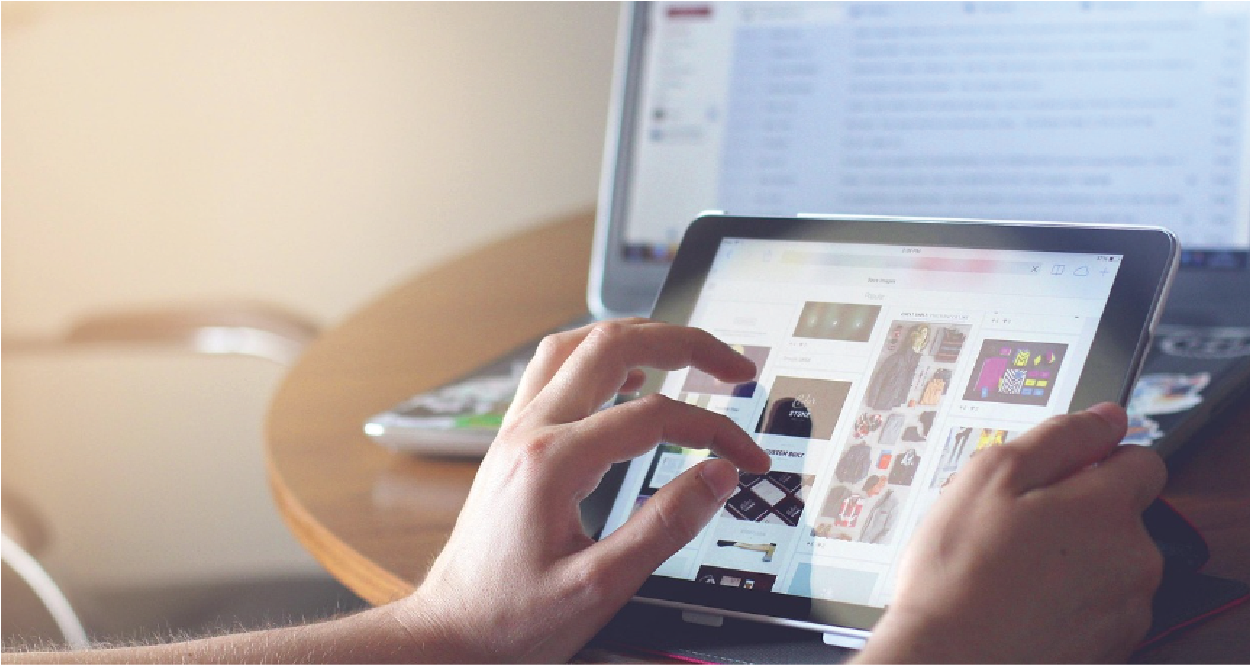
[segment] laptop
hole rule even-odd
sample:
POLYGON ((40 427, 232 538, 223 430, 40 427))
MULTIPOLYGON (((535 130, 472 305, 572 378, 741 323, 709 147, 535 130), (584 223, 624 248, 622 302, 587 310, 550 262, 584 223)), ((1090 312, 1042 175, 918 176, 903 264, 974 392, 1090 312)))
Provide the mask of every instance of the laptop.
MULTIPOLYGON (((648 315, 686 225, 703 211, 717 210, 739 215, 827 214, 972 218, 1160 225, 1176 233, 1186 251, 1163 322, 1167 325, 1147 363, 1131 439, 1168 454, 1216 409, 1248 384, 1248 49, 1248 3, 640 2, 623 5, 587 303, 594 318, 648 315)), ((366 423, 366 432, 385 445, 424 452, 480 454, 490 442, 511 387, 532 348, 523 348, 461 382, 412 399, 366 423), (494 391, 488 399, 475 399, 484 385, 494 391)))

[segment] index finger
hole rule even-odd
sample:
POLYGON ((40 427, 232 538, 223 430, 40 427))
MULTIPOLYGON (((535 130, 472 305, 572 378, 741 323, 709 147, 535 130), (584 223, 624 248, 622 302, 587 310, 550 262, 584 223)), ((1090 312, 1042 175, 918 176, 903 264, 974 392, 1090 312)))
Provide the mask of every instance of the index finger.
POLYGON ((1162 491, 1167 480, 1167 471, 1163 461, 1156 452, 1136 445, 1122 445, 1095 467, 1074 477, 1069 481, 1075 488, 1101 490, 1123 497, 1136 512, 1144 511, 1162 491))
POLYGON ((1082 412, 1052 417, 1001 448, 994 448, 994 455, 983 455, 990 460, 982 464, 994 464, 1004 458, 1011 461, 998 470, 1011 489, 1020 494, 1054 484, 1106 458, 1114 451, 1126 432, 1126 416, 1123 408, 1111 403, 1101 403, 1082 412))
POLYGON ((757 374, 755 364, 707 332, 699 329, 654 322, 644 323, 611 321, 594 324, 547 384, 531 402, 530 407, 540 420, 548 424, 566 423, 584 418, 617 393, 632 369, 640 367, 674 370, 689 366, 706 372, 722 381, 738 383, 752 380, 757 374))
MULTIPOLYGON (((546 384, 550 382, 571 354, 587 336, 596 324, 591 323, 569 330, 548 334, 539 342, 534 355, 526 366, 514 395, 512 402, 504 417, 504 423, 511 423, 538 394, 546 384)), ((643 323, 649 320, 642 318, 622 319, 622 323, 643 323)))
POLYGON ((738 467, 753 473, 766 473, 771 465, 771 458, 741 427, 725 416, 659 395, 650 395, 594 414, 575 423, 558 426, 570 434, 552 441, 543 451, 546 473, 543 483, 550 488, 562 488, 555 494, 584 496, 597 486, 612 464, 629 460, 652 450, 662 442, 686 448, 706 449, 726 459, 738 467))

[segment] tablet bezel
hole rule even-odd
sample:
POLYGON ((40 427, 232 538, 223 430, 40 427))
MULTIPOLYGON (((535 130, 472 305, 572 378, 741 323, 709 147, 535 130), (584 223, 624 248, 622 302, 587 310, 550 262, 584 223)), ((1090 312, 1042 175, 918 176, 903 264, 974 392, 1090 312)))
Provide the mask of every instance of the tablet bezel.
MULTIPOLYGON (((685 234, 653 312, 653 319, 686 325, 704 286, 705 279, 724 238, 737 238, 829 243, 846 243, 1119 255, 1123 256, 1068 411, 1076 411, 1105 400, 1125 404, 1145 355, 1178 261, 1179 249, 1175 235, 1159 227, 1082 225, 1066 223, 907 218, 880 218, 825 216, 781 217, 706 215, 694 220, 685 234)), ((706 585, 695 581, 652 575, 637 593, 638 599, 760 619, 807 623, 834 629, 869 630, 884 611, 880 608, 790 595, 706 585)), ((619 489, 627 462, 608 476, 596 494, 604 505, 590 511, 605 516, 619 489)), ((658 390, 662 372, 650 379, 644 393, 658 390)), ((590 531, 599 535, 603 520, 596 520, 590 531)))

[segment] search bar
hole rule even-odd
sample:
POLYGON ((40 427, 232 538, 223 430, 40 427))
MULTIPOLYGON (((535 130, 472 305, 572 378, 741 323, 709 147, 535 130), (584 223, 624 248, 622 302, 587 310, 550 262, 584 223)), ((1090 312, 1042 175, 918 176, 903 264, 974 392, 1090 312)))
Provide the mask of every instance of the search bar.
POLYGON ((940 257, 885 255, 854 255, 834 253, 819 253, 790 250, 783 252, 780 258, 781 263, 791 265, 880 269, 967 273, 1031 275, 1043 275, 1041 262, 1006 261, 990 259, 960 259, 940 257))

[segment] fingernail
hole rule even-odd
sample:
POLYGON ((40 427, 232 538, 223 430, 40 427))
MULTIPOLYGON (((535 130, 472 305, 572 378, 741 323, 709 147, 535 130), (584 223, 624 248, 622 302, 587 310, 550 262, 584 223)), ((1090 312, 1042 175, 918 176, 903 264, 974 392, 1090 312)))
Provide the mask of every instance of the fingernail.
POLYGON ((702 465, 700 475, 714 496, 721 502, 725 501, 737 487, 739 478, 738 472, 734 465, 727 460, 719 459, 714 459, 702 465))
POLYGON ((743 361, 742 366, 742 376, 750 376, 750 379, 754 380, 758 375, 758 368, 755 362, 745 356, 741 356, 743 361))
POLYGON ((754 361, 745 354, 744 349, 741 345, 732 345, 730 348, 739 358, 744 366, 750 365, 754 372, 757 368, 758 369, 754 361))
POLYGON ((1121 429, 1127 427, 1127 416, 1125 410, 1117 404, 1110 402, 1104 402, 1089 407, 1086 411, 1098 416, 1114 428, 1121 429))
POLYGON ((772 463, 772 458, 769 454, 762 450, 760 450, 759 458, 760 460, 760 467, 757 473, 766 473, 771 469, 772 463))

